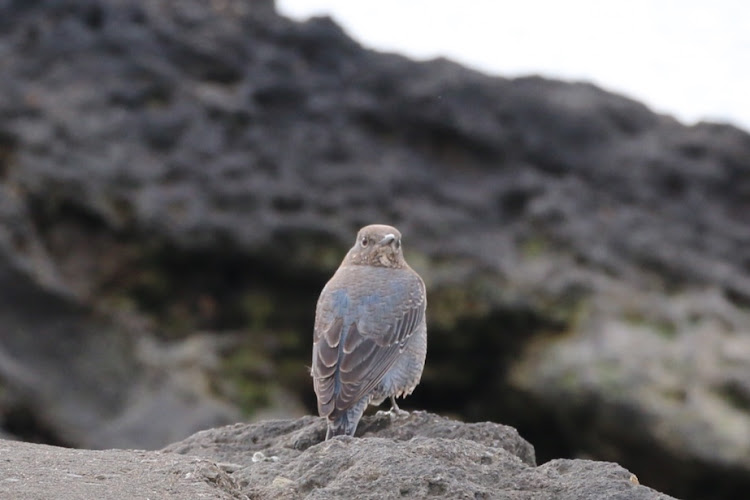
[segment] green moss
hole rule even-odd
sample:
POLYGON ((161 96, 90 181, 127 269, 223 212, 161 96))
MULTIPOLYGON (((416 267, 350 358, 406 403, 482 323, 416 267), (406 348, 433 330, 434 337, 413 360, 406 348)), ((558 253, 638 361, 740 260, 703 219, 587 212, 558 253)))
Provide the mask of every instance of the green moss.
POLYGON ((161 333, 168 337, 175 338, 180 338, 195 331, 196 327, 195 317, 186 305, 178 303, 170 306, 161 320, 159 324, 161 333))
POLYGON ((411 267, 418 273, 423 276, 429 271, 432 266, 431 258, 426 253, 414 250, 405 250, 405 258, 411 267))
POLYGON ((250 415, 272 403, 274 395, 282 388, 302 396, 312 394, 309 371, 309 360, 312 337, 291 328, 279 328, 274 330, 249 330, 244 333, 245 337, 242 342, 225 355, 221 364, 217 385, 220 396, 238 406, 245 414, 250 415))
POLYGON ((551 322, 558 324, 565 325, 565 330, 573 332, 578 330, 581 324, 588 318, 591 308, 591 302, 586 294, 582 292, 571 292, 563 296, 540 298, 535 308, 551 322))
POLYGON ((453 329, 459 318, 472 315, 477 306, 476 300, 471 295, 467 289, 459 287, 452 287, 436 290, 429 294, 428 298, 429 302, 428 312, 430 323, 440 329, 449 330, 453 329))
POLYGON ((536 258, 548 252, 549 245, 546 239, 538 236, 527 239, 521 243, 520 247, 522 255, 527 258, 536 258))
POLYGON ((150 268, 146 267, 137 271, 130 283, 130 293, 143 307, 150 308, 155 308, 160 307, 170 299, 172 288, 169 277, 157 268, 150 268))
POLYGON ((223 361, 221 368, 221 373, 223 385, 223 396, 235 403, 246 415, 250 415, 260 408, 267 406, 270 400, 270 394, 274 387, 273 378, 273 370, 267 353, 258 347, 257 343, 241 345, 232 351, 223 361))
POLYGON ((276 338, 277 338, 281 348, 285 350, 298 351, 308 344, 304 339, 309 337, 309 346, 312 342, 312 323, 311 321, 309 335, 300 335, 296 330, 283 329, 276 334, 276 338))
POLYGON ((677 334, 678 329, 674 322, 665 319, 657 318, 652 318, 638 311, 627 311, 623 316, 623 320, 628 324, 638 328, 647 329, 652 331, 664 337, 671 338, 677 334))
POLYGON ((330 275, 337 269, 348 250, 348 246, 331 245, 330 235, 300 233, 295 235, 284 235, 277 241, 277 245, 281 245, 288 253, 286 260, 290 263, 289 267, 293 269, 315 269, 330 275))
POLYGON ((271 387, 267 384, 262 384, 247 380, 243 381, 238 380, 236 386, 237 388, 236 397, 233 401, 245 415, 251 415, 258 410, 268 406, 270 399, 270 395, 271 387))
POLYGON ((562 388, 569 392, 576 392, 580 385, 580 375, 577 371, 573 370, 567 370, 560 379, 560 381, 562 388))
POLYGON ((665 388, 660 391, 660 393, 666 400, 670 400, 674 402, 682 404, 687 400, 687 390, 683 387, 673 387, 671 388, 665 388))
POLYGON ((678 328, 673 322, 665 320, 661 320, 655 324, 657 332, 662 336, 670 338, 675 336, 678 332, 678 328))
POLYGON ((594 367, 596 374, 596 383, 606 393, 613 395, 617 395, 623 391, 623 382, 622 371, 619 363, 616 360, 606 359, 595 362, 594 367))
POLYGON ((261 330, 269 327, 269 321, 273 314, 275 307, 268 293, 263 291, 253 290, 243 295, 239 301, 239 308, 241 315, 245 318, 250 328, 256 330, 261 330))
POLYGON ((324 269, 329 269, 334 270, 339 266, 345 254, 341 249, 328 246, 318 247, 314 254, 314 262, 318 264, 317 268, 324 269))

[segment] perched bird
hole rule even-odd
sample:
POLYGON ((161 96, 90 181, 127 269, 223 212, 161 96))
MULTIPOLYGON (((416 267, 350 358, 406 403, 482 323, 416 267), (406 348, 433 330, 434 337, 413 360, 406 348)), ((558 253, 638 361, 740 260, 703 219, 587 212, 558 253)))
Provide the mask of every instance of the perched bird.
POLYGON ((421 278, 404 260, 401 245, 401 233, 388 225, 369 225, 359 231, 355 244, 348 252, 337 271, 322 290, 316 307, 311 373, 317 398, 319 414, 328 419, 327 439, 339 435, 353 435, 367 404, 379 405, 388 397, 391 401, 391 412, 397 414, 406 413, 399 409, 394 397, 409 395, 419 383, 425 362, 427 340, 425 319, 426 299, 425 286, 421 278))

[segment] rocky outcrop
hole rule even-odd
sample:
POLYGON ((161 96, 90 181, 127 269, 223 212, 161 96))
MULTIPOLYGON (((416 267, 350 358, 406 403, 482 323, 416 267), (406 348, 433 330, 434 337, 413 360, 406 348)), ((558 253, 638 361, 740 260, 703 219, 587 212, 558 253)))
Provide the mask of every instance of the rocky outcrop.
POLYGON ((298 23, 277 16, 270 1, 9 0, 1 3, 0 32, 0 427, 28 440, 88 447, 159 447, 199 429, 237 420, 241 411, 297 415, 313 409, 307 364, 315 298, 361 224, 392 223, 402 230, 407 258, 428 283, 430 347, 423 382, 405 406, 512 424, 535 445, 539 461, 582 455, 620 462, 648 484, 683 498, 735 498, 750 489, 750 261, 750 135, 731 126, 705 123, 687 127, 636 102, 583 83, 564 83, 533 77, 512 80, 488 77, 444 60, 419 63, 362 49, 327 18, 298 23))
MULTIPOLYGON (((181 349, 168 349, 149 339, 127 315, 100 316, 91 308, 80 302, 59 283, 45 281, 56 272, 37 239, 31 240, 32 248, 5 253, 13 244, 12 231, 32 233, 31 228, 17 228, 0 220, 0 344, 0 420, 8 430, 28 440, 95 448, 118 446, 152 448, 209 426, 228 423, 239 418, 239 412, 228 404, 205 396, 198 377, 189 375, 200 372, 199 361, 211 355, 190 349, 191 344, 207 344, 196 338, 182 345, 181 349), (180 415, 179 419, 163 419, 163 415, 180 415)), ((6 197, 0 204, 18 200, 6 197)))
POLYGON ((253 425, 241 424, 203 431, 160 452, 120 450, 96 451, 73 450, 21 443, 0 441, 0 449, 11 468, 4 468, 0 482, 0 496, 19 500, 53 497, 62 499, 149 498, 289 499, 306 498, 434 498, 597 500, 666 500, 672 498, 640 485, 634 475, 616 464, 586 460, 555 460, 538 467, 535 463, 533 447, 509 427, 490 423, 462 424, 419 411, 393 422, 388 415, 364 418, 358 438, 345 437, 324 442, 325 422, 319 418, 268 421, 253 425))

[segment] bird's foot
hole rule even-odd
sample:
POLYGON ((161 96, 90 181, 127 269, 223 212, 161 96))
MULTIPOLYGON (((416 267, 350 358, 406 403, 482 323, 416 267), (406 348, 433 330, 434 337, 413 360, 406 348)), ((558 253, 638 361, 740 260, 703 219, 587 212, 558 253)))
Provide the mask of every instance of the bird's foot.
POLYGON ((399 408, 391 408, 391 410, 387 412, 386 412, 390 417, 394 419, 397 418, 405 418, 409 416, 410 412, 403 410, 399 408))
POLYGON ((409 412, 404 410, 400 409, 395 400, 394 396, 390 397, 392 406, 389 412, 388 412, 391 418, 401 418, 409 416, 409 412))
POLYGON ((391 407, 389 411, 381 410, 376 412, 376 416, 380 417, 387 416, 392 419, 408 417, 410 414, 409 412, 401 409, 399 407, 395 401, 395 397, 391 397, 391 407))

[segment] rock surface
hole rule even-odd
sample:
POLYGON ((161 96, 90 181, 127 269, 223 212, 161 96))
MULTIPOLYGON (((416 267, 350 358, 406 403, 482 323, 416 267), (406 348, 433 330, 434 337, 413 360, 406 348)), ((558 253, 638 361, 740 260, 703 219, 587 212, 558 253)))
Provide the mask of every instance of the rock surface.
POLYGON ((554 460, 537 468, 532 447, 512 428, 491 423, 463 424, 420 411, 392 422, 389 416, 365 417, 358 437, 323 441, 326 426, 322 419, 310 417, 235 425, 203 431, 160 452, 120 450, 96 451, 74 450, 0 440, 0 450, 6 464, 0 473, 0 497, 21 500, 44 498, 72 499, 121 498, 204 498, 233 499, 428 498, 599 500, 667 500, 671 498, 639 484, 635 476, 616 464, 584 460, 554 460))
POLYGON ((63 500, 91 500, 107 498, 126 499, 197 499, 201 498, 222 499, 246 499, 229 475, 209 460, 186 456, 149 451, 115 450, 100 451, 71 449, 12 441, 0 441, 3 467, 0 471, 0 497, 15 500, 34 500, 52 498, 63 500))
POLYGON ((690 499, 734 499, 750 490, 750 195, 750 134, 728 125, 702 123, 687 127, 638 103, 583 83, 488 77, 443 60, 422 63, 362 49, 327 18, 296 23, 276 15, 271 1, 207 0, 0 0, 0 428, 24 439, 75 446, 157 448, 200 429, 238 420, 239 411, 298 415, 314 409, 307 369, 314 301, 360 225, 379 221, 396 225, 403 232, 406 257, 428 284, 430 346, 423 382, 404 406, 514 424, 536 447, 538 459, 587 456, 619 462, 656 488, 690 499))

